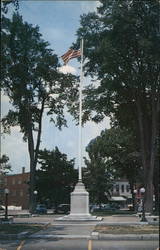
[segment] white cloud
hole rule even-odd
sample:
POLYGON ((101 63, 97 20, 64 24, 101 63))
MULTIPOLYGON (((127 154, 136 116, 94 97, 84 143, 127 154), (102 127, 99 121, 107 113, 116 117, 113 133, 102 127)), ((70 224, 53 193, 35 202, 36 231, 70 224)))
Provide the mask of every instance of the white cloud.
POLYGON ((63 66, 57 69, 62 73, 67 74, 67 73, 76 74, 76 69, 73 67, 68 65, 64 65, 66 66, 63 66))
POLYGON ((86 124, 82 130, 83 142, 83 150, 85 157, 86 155, 85 149, 87 145, 88 145, 90 141, 100 135, 102 130, 107 129, 111 128, 110 127, 110 120, 107 116, 103 121, 98 124, 94 123, 95 122, 90 122, 86 123, 86 124))
POLYGON ((6 114, 7 116, 7 114, 9 110, 9 109, 13 109, 12 105, 9 103, 9 99, 7 95, 2 94, 1 99, 1 115, 2 119, 6 114))
POLYGON ((9 98, 6 94, 5 96, 2 92, 1 100, 4 104, 7 103, 8 105, 9 99, 9 98))
POLYGON ((22 166, 24 166, 26 167, 26 171, 29 171, 29 158, 27 146, 27 142, 26 144, 22 139, 22 134, 18 132, 19 128, 17 127, 13 128, 12 129, 11 135, 3 135, 2 137, 1 150, 2 150, 1 154, 6 154, 9 158, 9 162, 11 163, 12 169, 15 174, 15 172, 17 173, 21 172, 22 166))
POLYGON ((89 12, 93 12, 97 10, 97 8, 100 4, 100 2, 98 1, 82 1, 81 3, 81 7, 82 11, 86 13, 89 12))

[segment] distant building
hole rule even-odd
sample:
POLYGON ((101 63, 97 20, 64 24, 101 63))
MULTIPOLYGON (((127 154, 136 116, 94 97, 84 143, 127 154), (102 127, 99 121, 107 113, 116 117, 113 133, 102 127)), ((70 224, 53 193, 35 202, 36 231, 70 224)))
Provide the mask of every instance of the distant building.
POLYGON ((131 192, 129 183, 127 179, 118 179, 120 180, 115 180, 115 182, 113 186, 112 192, 112 196, 122 196, 127 198, 131 198, 131 192))
POLYGON ((5 181, 5 177, 4 173, 0 171, 0 206, 3 202, 4 198, 4 193, 5 181))
POLYGON ((28 184, 30 176, 30 173, 25 173, 25 169, 23 166, 22 171, 23 172, 19 174, 7 175, 3 178, 5 178, 5 188, 8 188, 9 190, 8 201, 8 205, 19 206, 21 206, 23 210, 24 209, 28 209, 29 207, 29 186, 28 184))
POLYGON ((123 207, 130 203, 131 203, 132 196, 130 187, 129 183, 127 179, 117 179, 116 181, 115 179, 111 192, 111 196, 110 201, 117 202, 119 202, 122 206, 123 207))

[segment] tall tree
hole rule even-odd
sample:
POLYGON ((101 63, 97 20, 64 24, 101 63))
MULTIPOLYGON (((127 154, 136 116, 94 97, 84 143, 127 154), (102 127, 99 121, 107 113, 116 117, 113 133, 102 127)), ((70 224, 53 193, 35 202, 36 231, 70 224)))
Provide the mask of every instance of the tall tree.
POLYGON ((49 200, 52 205, 54 204, 55 208, 61 203, 69 203, 70 197, 70 192, 73 191, 73 188, 77 181, 77 170, 74 169, 74 159, 70 160, 67 160, 67 155, 60 152, 58 148, 56 147, 55 149, 51 151, 44 149, 45 150, 40 150, 38 157, 39 160, 40 168, 36 173, 36 188, 38 192, 38 199, 42 202, 46 202, 44 201, 49 200))
MULTIPOLYGON (((90 160, 86 160, 87 165, 87 169, 90 168, 93 173, 92 176, 90 173, 90 180, 88 183, 92 184, 91 180, 94 176, 98 182, 102 184, 102 178, 104 179, 104 183, 105 189, 109 191, 115 179, 119 177, 123 178, 125 177, 129 182, 131 190, 134 205, 134 190, 136 183, 142 182, 142 169, 140 163, 140 153, 137 151, 135 139, 133 135, 130 131, 124 129, 116 128, 112 128, 107 130, 102 131, 100 136, 96 137, 95 139, 91 141, 86 150, 88 152, 90 160), (103 167, 105 172, 103 173, 102 170, 100 175, 96 174, 101 171, 99 170, 103 167), (102 175, 105 173, 107 179, 102 175)), ((95 190, 98 189, 98 184, 95 185, 95 190)), ((106 195, 108 193, 105 191, 106 195)))
POLYGON ((111 189, 113 182, 114 171, 112 167, 107 160, 107 157, 103 156, 100 148, 101 147, 101 143, 99 139, 99 137, 97 137, 90 142, 86 149, 87 152, 89 156, 89 159, 85 158, 85 163, 87 167, 83 172, 84 172, 84 183, 90 194, 90 201, 92 202, 100 205, 107 202, 111 195, 111 189))
POLYGON ((114 122, 119 122, 117 114, 121 111, 121 119, 126 121, 125 128, 131 124, 126 122, 132 120, 136 128, 135 130, 141 153, 141 157, 144 174, 144 181, 146 190, 145 195, 145 201, 146 211, 152 211, 153 203, 153 177, 157 148, 157 140, 159 127, 160 111, 160 39, 159 14, 160 4, 158 0, 152 1, 141 1, 133 0, 125 1, 119 0, 115 1, 105 0, 100 0, 101 5, 95 13, 90 13, 81 17, 81 26, 77 33, 78 36, 77 45, 82 36, 85 39, 85 45, 84 54, 86 58, 85 69, 86 74, 88 74, 99 80, 100 84, 93 86, 89 86, 86 92, 85 105, 85 119, 92 119, 98 122, 103 119, 104 116, 109 115, 114 122), (125 112, 126 109, 131 112, 125 112))
POLYGON ((14 14, 11 20, 4 18, 2 20, 2 87, 5 94, 7 94, 13 107, 2 120, 5 132, 9 130, 11 126, 20 126, 20 130, 23 134, 23 138, 28 144, 28 150, 30 158, 30 211, 33 212, 35 204, 34 202, 35 178, 35 174, 39 149, 41 140, 42 124, 42 120, 44 111, 46 108, 47 115, 51 115, 51 120, 60 130, 62 126, 66 126, 66 122, 63 111, 70 98, 77 91, 74 87, 75 77, 70 75, 65 75, 58 71, 59 64, 57 55, 54 54, 52 50, 48 48, 49 44, 42 39, 42 36, 39 32, 39 28, 37 25, 36 27, 23 21, 22 17, 18 14, 14 14))

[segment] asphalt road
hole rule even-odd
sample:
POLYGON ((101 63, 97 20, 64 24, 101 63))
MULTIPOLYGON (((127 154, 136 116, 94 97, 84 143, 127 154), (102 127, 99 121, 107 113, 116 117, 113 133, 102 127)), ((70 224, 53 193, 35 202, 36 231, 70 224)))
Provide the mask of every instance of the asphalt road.
POLYGON ((30 240, 32 239, 28 239, 26 240, 0 241, 0 250, 157 250, 159 243, 158 241, 109 241, 97 240, 75 239, 62 239, 54 239, 56 240, 50 239, 52 240, 46 239, 36 239, 30 240))

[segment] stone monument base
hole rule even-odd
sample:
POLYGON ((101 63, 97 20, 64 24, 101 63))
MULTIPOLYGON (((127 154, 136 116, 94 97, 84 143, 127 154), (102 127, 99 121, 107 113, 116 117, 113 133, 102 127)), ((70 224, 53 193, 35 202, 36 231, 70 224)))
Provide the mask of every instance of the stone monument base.
POLYGON ((80 180, 76 185, 74 190, 71 194, 71 209, 70 214, 56 219, 54 220, 61 221, 98 221, 102 220, 102 217, 100 217, 92 216, 89 212, 89 195, 87 191, 85 189, 84 185, 80 180))
POLYGON ((85 221, 83 222, 89 221, 87 222, 92 221, 101 221, 102 219, 102 217, 93 216, 91 215, 87 217, 88 216, 80 216, 76 215, 78 216, 73 216, 71 214, 61 217, 55 219, 55 221, 66 221, 79 222, 83 221, 81 222, 85 221))

